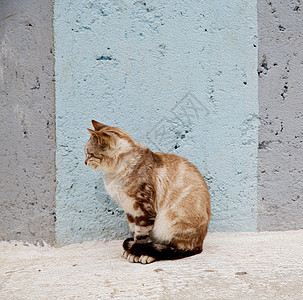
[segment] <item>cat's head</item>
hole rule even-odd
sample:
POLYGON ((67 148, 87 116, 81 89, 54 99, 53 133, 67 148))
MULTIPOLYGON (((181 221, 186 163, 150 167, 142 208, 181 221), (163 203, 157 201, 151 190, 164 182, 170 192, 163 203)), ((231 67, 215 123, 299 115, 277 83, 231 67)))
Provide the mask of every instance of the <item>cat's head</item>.
POLYGON ((130 151, 134 145, 134 142, 130 136, 126 132, 119 128, 115 127, 111 127, 103 124, 96 121, 92 120, 92 124, 95 130, 87 129, 91 135, 85 147, 85 164, 89 167, 95 170, 105 170, 109 171, 114 169, 116 167, 120 157, 124 154, 130 151))

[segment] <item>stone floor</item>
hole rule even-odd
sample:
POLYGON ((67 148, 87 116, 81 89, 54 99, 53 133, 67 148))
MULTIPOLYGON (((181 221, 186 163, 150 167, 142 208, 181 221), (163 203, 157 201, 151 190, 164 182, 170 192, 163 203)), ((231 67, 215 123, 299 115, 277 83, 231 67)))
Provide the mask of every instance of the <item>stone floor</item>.
POLYGON ((131 264, 122 257, 121 241, 103 242, 88 242, 58 248, 46 246, 40 247, 13 242, 9 243, 5 242, 0 243, 0 300, 19 299, 61 299, 201 299, 303 299, 303 230, 297 231, 250 233, 209 233, 205 241, 204 252, 195 256, 175 261, 167 261, 155 262, 149 265, 131 264))

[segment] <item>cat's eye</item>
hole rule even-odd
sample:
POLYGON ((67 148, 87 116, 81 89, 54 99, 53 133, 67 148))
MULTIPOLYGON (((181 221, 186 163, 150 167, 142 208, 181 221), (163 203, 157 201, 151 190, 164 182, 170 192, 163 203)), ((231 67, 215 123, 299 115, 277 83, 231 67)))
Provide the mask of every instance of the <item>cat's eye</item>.
POLYGON ((97 138, 95 136, 91 136, 91 143, 93 144, 97 144, 98 142, 97 138))
POLYGON ((103 151, 107 149, 108 148, 108 144, 102 143, 101 146, 101 148, 103 151))

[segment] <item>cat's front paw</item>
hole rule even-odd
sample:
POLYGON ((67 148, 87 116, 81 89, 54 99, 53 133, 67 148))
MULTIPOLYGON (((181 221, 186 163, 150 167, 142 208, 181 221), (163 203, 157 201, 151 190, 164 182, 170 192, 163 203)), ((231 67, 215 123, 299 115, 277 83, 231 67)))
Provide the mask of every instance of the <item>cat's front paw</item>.
POLYGON ((129 261, 129 262, 134 263, 148 264, 153 262, 154 260, 155 262, 155 258, 150 256, 144 255, 139 256, 141 257, 132 254, 127 251, 124 251, 123 256, 123 257, 129 261))
MULTIPOLYGON (((131 248, 135 245, 135 242, 133 238, 127 238, 123 243, 123 249, 125 250, 123 253, 123 257, 132 263, 137 263, 148 264, 156 260, 155 259, 155 258, 151 256, 145 255, 141 255, 141 254, 139 250, 135 251, 131 248)), ((142 245, 143 244, 139 245, 142 246, 142 245)))
POLYGON ((129 251, 134 244, 135 243, 133 238, 127 238, 123 243, 123 248, 125 251, 123 253, 123 257, 129 261, 129 262, 134 263, 138 263, 140 257, 139 257, 135 255, 130 253, 129 251))
POLYGON ((138 263, 140 258, 140 257, 137 256, 132 254, 127 251, 124 251, 123 256, 128 261, 132 263, 138 263))

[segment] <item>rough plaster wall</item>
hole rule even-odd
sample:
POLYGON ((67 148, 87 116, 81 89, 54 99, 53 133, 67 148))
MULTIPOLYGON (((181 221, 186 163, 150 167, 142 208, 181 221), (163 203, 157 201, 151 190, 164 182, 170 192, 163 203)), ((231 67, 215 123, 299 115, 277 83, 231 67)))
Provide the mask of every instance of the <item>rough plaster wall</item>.
POLYGON ((303 228, 303 113, 303 18, 303 2, 298 0, 286 1, 270 0, 272 1, 258 1, 259 31, 259 100, 261 124, 259 130, 259 185, 258 189, 259 209, 259 215, 258 226, 259 230, 282 230, 303 228))
POLYGON ((53 67, 52 1, 48 0, 23 1, 11 0, 0 1, 0 99, 0 118, 1 122, 0 129, 0 240, 22 240, 32 242, 38 242, 45 241, 49 243, 54 243, 55 167, 54 100, 53 67))
POLYGON ((56 54, 55 72, 56 76, 57 180, 56 241, 61 244, 99 238, 123 238, 128 232, 124 214, 107 196, 102 183, 102 172, 95 172, 84 165, 84 146, 89 136, 86 130, 92 119, 125 129, 137 140, 156 150, 180 154, 196 164, 206 178, 211 190, 213 215, 210 229, 225 231, 256 230, 257 222, 256 212, 257 200, 257 136, 258 114, 257 83, 257 35, 256 1, 226 1, 223 6, 221 1, 131 1, 127 2, 109 1, 55 1, 54 23, 56 54))

